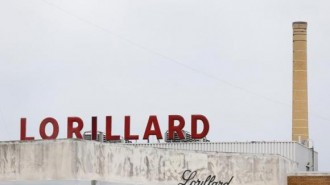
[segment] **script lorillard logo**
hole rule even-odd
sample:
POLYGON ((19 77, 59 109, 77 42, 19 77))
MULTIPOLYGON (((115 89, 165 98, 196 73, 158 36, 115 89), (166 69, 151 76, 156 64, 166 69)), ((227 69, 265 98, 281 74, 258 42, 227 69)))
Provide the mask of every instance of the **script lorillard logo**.
POLYGON ((201 179, 195 178, 197 174, 197 171, 186 170, 183 174, 181 179, 185 181, 182 183, 177 184, 180 185, 230 185, 234 177, 233 175, 228 181, 218 180, 217 180, 215 175, 210 175, 205 179, 201 179))
MULTIPOLYGON (((191 115, 191 135, 192 139, 200 139, 204 138, 208 134, 209 128, 209 123, 207 119, 204 115, 191 115), (197 127, 198 123, 202 123, 203 127, 202 131, 199 133, 197 127)), ((39 134, 42 139, 57 139, 59 132, 59 125, 56 119, 51 117, 47 117, 41 121, 39 128, 39 134), (46 131, 46 126, 48 125, 52 126, 52 133, 47 135, 46 131)), ((185 120, 182 116, 178 115, 168 115, 168 139, 174 139, 174 133, 176 133, 180 139, 185 139, 183 131, 185 124, 185 120)), ((73 138, 74 134, 75 137, 81 139, 83 138, 82 133, 81 135, 84 125, 84 123, 82 119, 78 117, 67 117, 67 138, 73 138)), ((153 135, 158 139, 163 139, 162 133, 160 129, 158 119, 156 115, 150 115, 146 125, 144 134, 142 139, 146 140, 153 135)), ((130 116, 125 116, 124 121, 124 140, 138 140, 140 135, 135 135, 131 134, 131 121, 130 116)), ((112 130, 112 116, 106 116, 105 121, 105 128, 106 140, 120 140, 120 135, 113 135, 112 130)), ((34 140, 35 137, 27 136, 27 118, 21 118, 21 123, 20 140, 34 140)), ((92 117, 91 122, 91 130, 92 140, 96 140, 98 128, 97 127, 97 117, 92 117)))

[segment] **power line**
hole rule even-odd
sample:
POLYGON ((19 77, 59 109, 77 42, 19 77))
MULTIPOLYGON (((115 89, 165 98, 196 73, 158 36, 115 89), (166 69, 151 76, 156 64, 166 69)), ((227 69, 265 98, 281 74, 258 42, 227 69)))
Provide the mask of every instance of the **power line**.
POLYGON ((224 80, 217 77, 213 75, 188 65, 174 58, 165 55, 153 49, 151 49, 135 42, 120 35, 110 30, 92 22, 88 20, 82 18, 54 4, 47 1, 48 0, 43 0, 41 1, 59 10, 64 13, 73 17, 80 21, 95 27, 120 39, 136 47, 158 56, 166 60, 181 66, 182 67, 190 70, 191 71, 195 72, 212 79, 218 82, 225 84, 234 88, 239 89, 246 92, 247 93, 252 94, 256 96, 261 97, 268 100, 277 103, 286 105, 290 105, 285 103, 268 97, 254 92, 242 87, 236 85, 224 80))
MULTIPOLYGON (((158 51, 155 50, 147 47, 131 40, 124 37, 123 36, 116 33, 111 30, 94 23, 94 22, 88 20, 78 16, 66 10, 55 4, 51 3, 46 0, 40 0, 50 6, 55 8, 64 13, 82 22, 97 28, 118 38, 119 39, 124 41, 136 47, 141 49, 158 56, 164 59, 189 70, 202 75, 215 81, 229 86, 233 88, 238 89, 247 93, 266 100, 274 103, 286 106, 290 106, 290 104, 282 102, 283 101, 276 100, 267 96, 257 93, 243 87, 234 84, 225 80, 221 79, 218 77, 188 65, 175 58, 167 56, 158 51)), ((318 115, 314 113, 311 114, 313 114, 321 119, 325 120, 330 121, 330 119, 318 115)))

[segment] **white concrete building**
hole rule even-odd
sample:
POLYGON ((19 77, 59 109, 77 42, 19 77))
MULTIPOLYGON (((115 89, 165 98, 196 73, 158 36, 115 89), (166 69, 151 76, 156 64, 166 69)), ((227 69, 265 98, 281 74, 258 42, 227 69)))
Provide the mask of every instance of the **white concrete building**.
POLYGON ((187 143, 161 143, 139 144, 131 144, 133 145, 149 147, 182 150, 198 151, 213 152, 238 153, 251 154, 273 154, 280 155, 293 161, 297 163, 299 171, 318 171, 318 154, 311 145, 308 147, 298 142, 293 141, 279 142, 253 141, 251 142, 211 142, 201 143, 197 142, 187 143))
POLYGON ((65 140, 31 141, 18 141, 0 142, 0 185, 7 185, 34 184, 79 184, 83 185, 88 184, 122 184, 140 184, 149 185, 162 184, 167 185, 190 184, 197 184, 204 185, 202 181, 209 183, 213 177, 214 184, 247 185, 287 185, 287 173, 293 173, 298 171, 298 163, 280 155, 272 154, 258 154, 230 153, 210 151, 204 151, 149 147, 137 145, 110 144, 93 141, 67 139, 65 140), (195 175, 191 174, 195 171, 195 175))

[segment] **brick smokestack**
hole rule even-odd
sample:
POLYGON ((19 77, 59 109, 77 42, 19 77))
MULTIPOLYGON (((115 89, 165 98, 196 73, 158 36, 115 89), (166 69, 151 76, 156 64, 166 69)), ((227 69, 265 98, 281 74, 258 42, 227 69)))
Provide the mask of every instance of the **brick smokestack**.
POLYGON ((307 81, 307 26, 307 22, 294 22, 293 25, 293 107, 292 112, 293 110, 292 121, 292 141, 305 141, 309 139, 308 118, 308 104, 307 81))

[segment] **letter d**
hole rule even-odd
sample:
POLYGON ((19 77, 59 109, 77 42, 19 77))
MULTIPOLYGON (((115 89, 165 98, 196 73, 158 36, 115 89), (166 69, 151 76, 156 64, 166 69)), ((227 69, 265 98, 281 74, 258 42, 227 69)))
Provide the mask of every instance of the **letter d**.
POLYGON ((209 123, 207 119, 204 115, 192 115, 191 120, 191 137, 194 139, 201 139, 203 138, 208 134, 209 130, 209 123), (203 124, 203 131, 201 133, 197 133, 197 121, 200 120, 203 124))

